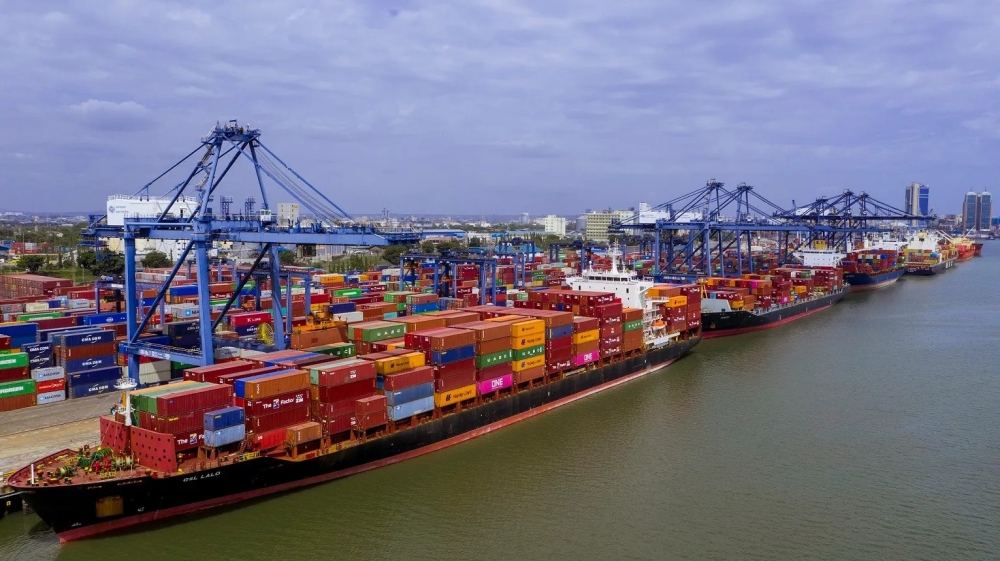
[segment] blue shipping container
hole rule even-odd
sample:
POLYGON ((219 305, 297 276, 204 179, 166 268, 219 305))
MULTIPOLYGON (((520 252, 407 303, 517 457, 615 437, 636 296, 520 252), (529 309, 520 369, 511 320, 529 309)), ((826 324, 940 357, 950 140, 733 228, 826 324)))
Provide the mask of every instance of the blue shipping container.
POLYGON ((403 403, 393 406, 387 407, 388 416, 390 420, 395 421, 405 419, 418 414, 434 410, 434 397, 426 397, 414 401, 403 403))
POLYGON ((433 397, 434 389, 434 382, 427 383, 396 390, 383 390, 387 400, 387 405, 392 406, 421 399, 428 397, 433 397))
POLYGON ((21 351, 27 353, 29 357, 47 356, 52 357, 52 342, 36 342, 23 345, 21 347, 21 351))
POLYGON ((47 355, 37 356, 33 357, 29 356, 29 370, 33 370, 41 368, 46 368, 51 366, 54 364, 53 357, 51 353, 47 355))
POLYGON ((61 333, 85 330, 92 330, 96 328, 89 326, 76 326, 78 327, 60 328, 56 328, 40 330, 37 333, 37 340, 42 342, 54 340, 54 336, 61 333))
POLYGON ((244 439, 246 434, 246 428, 244 424, 240 424, 216 430, 205 430, 204 435, 204 442, 206 446, 214 447, 218 447, 238 442, 244 439))
POLYGON ((63 346, 70 347, 74 347, 98 344, 102 343, 113 342, 116 337, 116 333, 111 330, 100 329, 91 332, 75 333, 69 333, 61 336, 63 346))
POLYGON ((331 304, 329 309, 330 313, 345 313, 352 312, 356 311, 357 307, 356 303, 352 302, 347 302, 345 303, 341 303, 331 304))
POLYGON ((573 335, 573 323, 568 325, 549 328, 546 331, 546 339, 548 340, 571 336, 573 335))
POLYGON ((148 337, 139 339, 141 342, 145 343, 161 345, 170 345, 170 337, 166 336, 161 335, 161 336, 148 337))
POLYGON ((33 341, 35 335, 37 332, 38 325, 35 323, 29 322, 27 323, 19 323, 3 325, 0 325, 0 335, 6 335, 12 338, 31 337, 33 341))
POLYGON ((462 360, 476 357, 476 345, 468 345, 470 346, 460 347, 444 351, 431 351, 431 363, 437 365, 443 365, 462 360))
POLYGON ((256 325, 240 326, 231 329, 240 336, 248 336, 257 334, 260 328, 260 324, 254 324, 256 325))
POLYGON ((72 384, 91 384, 100 382, 113 381, 121 378, 122 371, 120 366, 108 367, 82 371, 67 375, 68 381, 72 384))
POLYGON ((234 386, 234 395, 241 398, 245 398, 245 384, 248 382, 260 380, 272 377, 281 374, 298 371, 296 369, 288 369, 280 371, 258 375, 236 380, 234 386))
POLYGON ((197 285, 183 285, 181 286, 176 286, 168 288, 168 293, 171 298, 183 296, 196 296, 198 292, 197 285))
POLYGON ((74 373, 93 369, 104 368, 117 365, 117 354, 112 354, 95 357, 67 360, 63 365, 67 373, 74 373))
POLYGON ((125 323, 127 320, 127 315, 124 313, 104 313, 102 314, 95 314, 86 316, 82 316, 84 325, 94 325, 116 323, 125 323))
POLYGON ((75 384, 71 382, 67 388, 67 394, 69 398, 79 398, 102 394, 111 393, 116 391, 113 381, 99 381, 101 382, 75 384))
POLYGON ((415 304, 410 306, 410 308, 414 314, 425 313, 439 310, 439 305, 436 301, 432 303, 420 304, 415 304))
POLYGON ((166 324, 167 335, 172 338, 192 334, 197 334, 199 331, 199 327, 200 323, 197 321, 187 321, 185 322, 172 322, 166 324))
POLYGON ((242 407, 232 406, 225 408, 208 412, 204 414, 204 428, 206 432, 211 431, 217 431, 229 427, 238 425, 243 426, 245 422, 245 412, 242 407))

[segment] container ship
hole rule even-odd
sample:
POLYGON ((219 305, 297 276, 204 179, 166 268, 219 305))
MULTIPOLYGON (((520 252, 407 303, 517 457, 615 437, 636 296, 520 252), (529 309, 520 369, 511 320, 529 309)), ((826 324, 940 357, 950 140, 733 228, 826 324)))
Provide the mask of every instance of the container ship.
POLYGON ((911 235, 906 247, 903 251, 906 275, 927 276, 939 274, 954 267, 957 259, 957 252, 945 238, 936 231, 920 231, 911 235))
POLYGON ((737 279, 711 277, 704 280, 706 292, 701 302, 703 338, 723 337, 777 327, 825 309, 844 298, 848 291, 843 271, 838 265, 844 255, 826 251, 804 250, 795 254, 804 266, 775 268, 767 275, 746 274, 737 279))
POLYGON ((890 241, 875 241, 871 247, 848 252, 841 262, 844 272, 845 281, 849 284, 851 292, 860 292, 873 290, 886 287, 896 282, 906 272, 906 267, 901 250, 905 247, 906 242, 890 241))
POLYGON ((962 262, 967 261, 978 255, 981 255, 982 243, 974 241, 965 236, 958 236, 951 239, 951 241, 957 252, 957 261, 962 262))
MULTIPOLYGON (((183 381, 136 389, 133 380, 121 379, 122 402, 112 414, 100 418, 100 443, 78 450, 60 450, 15 472, 7 482, 64 542, 187 513, 324 482, 394 463, 453 445, 648 374, 686 355, 702 339, 699 320, 688 321, 700 308, 700 288, 696 285, 670 287, 685 298, 655 296, 632 273, 589 270, 579 277, 531 291, 511 302, 423 312, 438 295, 409 292, 399 306, 407 311, 347 323, 340 331, 343 340, 304 349, 252 354, 185 370, 183 381)), ((385 302, 398 302, 399 293, 386 293, 385 302)), ((62 341, 67 349, 77 349, 75 341, 62 341)))

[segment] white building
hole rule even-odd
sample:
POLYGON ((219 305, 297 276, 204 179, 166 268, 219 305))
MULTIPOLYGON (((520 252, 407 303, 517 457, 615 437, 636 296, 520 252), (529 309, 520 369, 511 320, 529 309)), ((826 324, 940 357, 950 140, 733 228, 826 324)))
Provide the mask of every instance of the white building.
POLYGON ((609 238, 608 228, 610 227, 613 221, 629 221, 635 216, 635 212, 631 211, 612 211, 611 209, 601 212, 592 212, 585 215, 586 222, 585 233, 585 237, 589 240, 601 242, 607 242, 609 238))
POLYGON ((298 203, 278 203, 278 226, 292 226, 299 220, 300 214, 300 207, 298 203))
POLYGON ((566 226, 567 222, 566 218, 553 215, 547 215, 544 219, 544 229, 545 233, 558 235, 558 236, 562 237, 566 235, 566 226))

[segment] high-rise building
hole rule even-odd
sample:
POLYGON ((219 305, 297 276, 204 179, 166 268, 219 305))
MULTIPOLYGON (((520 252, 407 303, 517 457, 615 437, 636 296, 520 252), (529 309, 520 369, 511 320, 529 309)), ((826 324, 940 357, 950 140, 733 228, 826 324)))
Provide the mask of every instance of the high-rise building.
POLYGON ((991 193, 985 191, 978 194, 978 201, 977 205, 978 209, 977 214, 977 221, 976 230, 988 230, 992 228, 991 222, 992 216, 992 197, 991 193))
POLYGON ((907 214, 925 216, 929 215, 929 186, 914 182, 909 185, 906 189, 904 210, 907 214))
POLYGON ((609 238, 609 234, 608 229, 611 225, 612 221, 623 221, 631 219, 635 216, 635 211, 613 211, 609 209, 603 212, 593 212, 586 214, 585 237, 590 240, 601 242, 607 242, 609 238))
POLYGON ((545 233, 555 234, 561 237, 566 235, 566 225, 567 221, 566 218, 553 215, 547 215, 544 220, 544 229, 545 233))
POLYGON ((278 203, 278 224, 284 226, 291 226, 300 219, 300 207, 298 203, 278 203))
POLYGON ((978 216, 978 206, 979 198, 976 193, 970 191, 965 196, 963 204, 962 221, 961 225, 963 232, 969 230, 976 229, 976 225, 978 216))

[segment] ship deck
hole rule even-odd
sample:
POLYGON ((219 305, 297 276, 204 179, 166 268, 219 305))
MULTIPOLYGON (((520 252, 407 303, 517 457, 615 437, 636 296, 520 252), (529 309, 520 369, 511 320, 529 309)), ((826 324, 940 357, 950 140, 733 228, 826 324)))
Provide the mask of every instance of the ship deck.
POLYGON ((55 448, 76 448, 99 441, 99 416, 108 412, 120 400, 120 395, 116 393, 71 400, 0 413, 0 473, 9 473, 48 453, 55 448))

